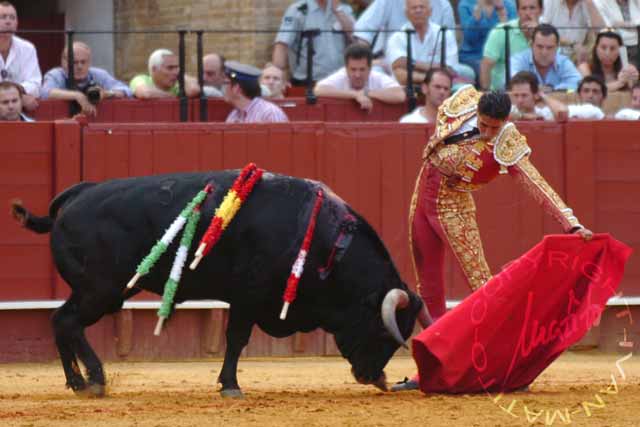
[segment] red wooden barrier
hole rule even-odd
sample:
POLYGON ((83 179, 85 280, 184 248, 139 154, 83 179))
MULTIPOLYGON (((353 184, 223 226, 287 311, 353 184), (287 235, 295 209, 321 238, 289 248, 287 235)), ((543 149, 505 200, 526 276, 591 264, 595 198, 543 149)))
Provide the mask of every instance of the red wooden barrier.
MULTIPOLYGON (((43 213, 47 211, 49 202, 58 191, 80 180, 80 141, 79 124, 63 122, 55 124, 50 123, 0 123, 0 135, 2 135, 0 146, 0 202, 7 210, 11 199, 18 198, 35 211, 43 213), (54 167, 54 164, 64 164, 64 167, 54 167)), ((0 300, 21 299, 46 299, 59 297, 52 280, 54 271, 49 252, 47 236, 24 232, 8 214, 0 215, 0 256, 3 261, 0 271, 0 300)))
MULTIPOLYGON (((384 121, 397 122, 402 115, 406 113, 406 104, 396 104, 392 105, 374 101, 374 107, 370 113, 361 110, 355 101, 336 99, 318 99, 315 104, 307 104, 305 97, 295 97, 271 101, 283 108, 290 121, 294 121, 379 122, 384 121)), ((134 99, 110 99, 97 104, 97 117, 87 118, 92 123, 139 123, 180 122, 179 100, 174 99, 139 100, 134 99)), ((69 102, 57 100, 43 100, 34 114, 34 118, 39 121, 55 120, 69 118, 69 102)), ((207 116, 209 122, 224 122, 232 109, 231 105, 219 98, 207 99, 207 116)), ((188 122, 200 122, 200 99, 189 99, 188 122)))
MULTIPOLYGON (((96 117, 90 117, 86 118, 91 122, 104 123, 112 123, 117 122, 121 123, 142 122, 180 122, 180 116, 179 101, 174 99, 139 100, 137 99, 111 99, 100 102, 97 106, 97 113, 96 117)), ((70 102, 57 100, 43 100, 36 111, 33 116, 37 121, 43 121, 64 119, 70 117, 69 110, 70 102)), ((192 117, 190 112, 187 117, 192 117)))

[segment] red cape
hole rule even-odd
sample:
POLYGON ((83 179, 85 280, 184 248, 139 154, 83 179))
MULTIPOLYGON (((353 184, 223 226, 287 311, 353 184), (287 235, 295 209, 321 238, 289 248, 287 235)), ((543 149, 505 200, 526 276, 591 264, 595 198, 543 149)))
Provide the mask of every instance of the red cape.
POLYGON ((590 243, 575 235, 550 235, 521 257, 511 263, 484 286, 413 339, 413 356, 419 369, 420 389, 424 392, 469 393, 488 391, 494 392, 515 390, 528 385, 567 348, 582 338, 599 317, 609 298, 614 295, 622 277, 625 263, 631 252, 630 248, 607 234, 597 234, 590 243))

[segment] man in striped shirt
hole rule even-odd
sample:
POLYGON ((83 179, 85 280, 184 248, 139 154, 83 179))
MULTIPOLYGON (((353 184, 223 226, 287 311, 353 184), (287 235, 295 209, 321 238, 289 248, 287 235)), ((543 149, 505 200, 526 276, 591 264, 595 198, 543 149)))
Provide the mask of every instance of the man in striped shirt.
POLYGON ((224 97, 226 101, 234 107, 234 108, 226 119, 226 123, 258 123, 281 122, 288 122, 288 117, 277 105, 265 100, 260 97, 261 91, 260 85, 258 81, 261 71, 257 68, 233 61, 225 61, 225 74, 227 78, 224 85, 224 97))

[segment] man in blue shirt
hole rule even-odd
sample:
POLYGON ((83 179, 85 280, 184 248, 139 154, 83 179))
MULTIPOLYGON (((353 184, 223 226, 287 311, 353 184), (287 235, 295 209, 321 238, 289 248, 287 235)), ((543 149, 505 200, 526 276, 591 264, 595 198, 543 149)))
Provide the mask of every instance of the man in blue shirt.
POLYGON ((108 98, 115 98, 132 97, 132 92, 126 84, 116 79, 105 70, 91 66, 91 51, 88 45, 82 42, 74 42, 73 46, 74 60, 74 77, 76 90, 68 90, 67 57, 67 48, 62 51, 62 66, 51 69, 45 74, 41 94, 41 99, 58 99, 76 101, 80 106, 82 113, 92 116, 96 115, 96 105, 100 100, 108 98), (94 90, 94 97, 89 93, 94 90))
POLYGON ((483 55, 483 49, 488 36, 491 29, 500 23, 505 23, 518 17, 515 5, 513 0, 460 0, 457 7, 460 21, 460 26, 463 27, 463 40, 459 52, 459 59, 461 63, 465 63, 473 68, 478 77, 480 74, 480 65, 483 55))
POLYGON ((541 87, 544 92, 568 90, 575 90, 582 77, 576 67, 568 57, 558 53, 559 39, 559 34, 556 28, 549 24, 540 24, 534 29, 531 48, 512 56, 510 70, 512 75, 522 71, 528 71, 535 74, 541 87))

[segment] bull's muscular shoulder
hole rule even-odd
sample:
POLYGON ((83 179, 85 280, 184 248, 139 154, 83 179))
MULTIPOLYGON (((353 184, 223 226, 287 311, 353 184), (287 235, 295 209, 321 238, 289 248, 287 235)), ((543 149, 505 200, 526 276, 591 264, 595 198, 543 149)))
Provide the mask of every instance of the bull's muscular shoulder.
POLYGON ((512 122, 507 122, 494 140, 494 147, 493 152, 495 160, 502 166, 511 166, 515 164, 525 156, 530 154, 531 150, 526 141, 526 137, 520 133, 512 122))
POLYGON ((481 95, 472 85, 466 85, 461 88, 453 95, 444 101, 438 110, 436 128, 436 138, 440 140, 445 138, 457 130, 465 122, 475 115, 477 110, 477 105, 481 95))

